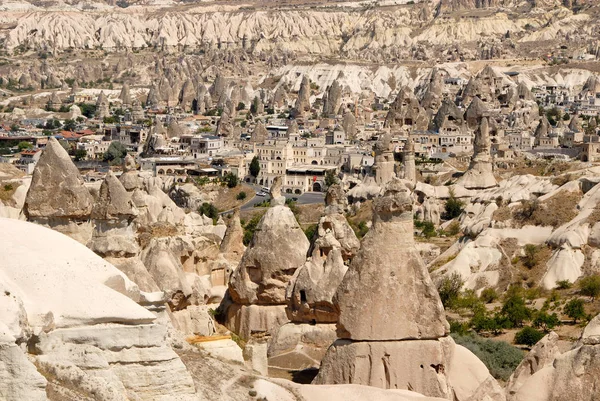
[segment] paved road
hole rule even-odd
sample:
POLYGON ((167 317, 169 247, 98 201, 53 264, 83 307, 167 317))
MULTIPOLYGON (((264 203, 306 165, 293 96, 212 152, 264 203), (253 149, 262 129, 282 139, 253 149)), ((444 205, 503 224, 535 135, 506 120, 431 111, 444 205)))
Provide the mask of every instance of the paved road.
MULTIPOLYGON (((313 192, 309 192, 301 195, 291 194, 283 194, 290 199, 297 198, 297 204, 315 204, 324 202, 324 193, 313 192)), ((269 195, 264 196, 256 196, 251 200, 240 208, 243 210, 252 209, 254 205, 270 199, 269 195)), ((252 185, 247 185, 252 187, 255 193, 260 192, 261 188, 260 186, 252 185)))

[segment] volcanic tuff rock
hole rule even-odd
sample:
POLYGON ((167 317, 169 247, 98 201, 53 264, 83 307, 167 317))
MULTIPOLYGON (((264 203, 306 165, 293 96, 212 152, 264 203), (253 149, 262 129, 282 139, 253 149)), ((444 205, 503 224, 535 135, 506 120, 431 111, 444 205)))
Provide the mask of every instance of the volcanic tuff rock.
POLYGON ((244 254, 237 269, 232 276, 228 287, 234 301, 239 304, 278 305, 285 305, 285 288, 295 272, 305 261, 309 245, 308 241, 290 209, 283 205, 278 205, 269 208, 258 224, 252 240, 244 254))
POLYGON ((475 134, 474 149, 474 154, 468 169, 457 181, 456 185, 460 185, 468 189, 483 189, 497 186, 497 182, 494 176, 490 150, 491 146, 489 135, 488 119, 484 117, 481 119, 479 127, 475 134))
POLYGON ((55 138, 50 137, 46 146, 34 170, 32 179, 23 208, 23 212, 28 220, 45 225, 68 235, 82 243, 87 243, 91 236, 91 225, 87 221, 93 207, 93 198, 85 186, 82 178, 67 152, 55 138))
POLYGON ((338 114, 341 106, 342 89, 338 81, 336 79, 325 93, 323 109, 323 115, 328 116, 334 115, 334 116, 338 114))
POLYGON ((86 217, 92 212, 93 199, 85 185, 82 178, 67 152, 55 138, 50 137, 48 143, 39 160, 34 171, 30 188, 28 192, 24 207, 24 213, 29 218, 41 218, 60 217, 77 219, 86 217))
MULTIPOLYGON (((530 377, 522 382, 517 383, 521 385, 516 387, 516 393, 509 388, 509 399, 517 401, 556 401, 569 399, 588 400, 598 399, 600 392, 596 385, 596 378, 600 371, 600 366, 598 357, 600 350, 600 316, 596 316, 588 323, 575 347, 568 351, 561 354, 551 349, 548 358, 541 359, 540 364, 530 377), (552 357, 552 361, 544 360, 552 357)), ((538 348, 534 348, 536 355, 545 347, 550 345, 549 339, 538 348)), ((527 359, 522 363, 527 365, 531 361, 527 359)))
POLYGON ((168 396, 184 400, 197 400, 192 379, 179 358, 165 343, 165 327, 154 323, 156 317, 131 299, 139 299, 141 294, 138 288, 119 271, 83 246, 61 234, 33 224, 14 220, 6 220, 1 223, 4 229, 0 232, 2 253, 10 256, 0 269, 6 278, 2 283, 3 304, 10 299, 13 305, 22 304, 20 310, 12 307, 4 311, 3 322, 18 322, 9 329, 10 334, 26 342, 32 335, 36 336, 35 349, 31 348, 30 363, 18 358, 18 353, 11 351, 7 363, 21 370, 9 372, 8 381, 1 379, 0 393, 6 390, 6 385, 12 385, 13 398, 24 389, 15 386, 11 379, 14 374, 29 375, 31 392, 21 399, 46 399, 33 389, 46 387, 49 400, 84 399, 97 397, 101 399, 163 399, 168 396), (35 370, 47 378, 47 384, 35 370), (16 312, 21 316, 15 321, 16 312))
POLYGON ((409 191, 399 179, 393 179, 386 188, 384 196, 375 200, 373 225, 362 241, 361 247, 336 293, 334 302, 340 310, 339 327, 340 338, 365 341, 377 340, 432 339, 442 337, 448 333, 448 326, 438 294, 414 245, 413 232, 412 203, 409 191), (384 298, 376 294, 387 294, 384 298))
POLYGON ((388 183, 383 196, 373 201, 373 224, 362 243, 334 297, 334 304, 339 309, 338 338, 327 351, 314 384, 336 384, 347 383, 364 384, 384 388, 412 388, 426 395, 459 400, 504 400, 504 393, 480 360, 468 350, 455 344, 448 334, 449 328, 439 296, 414 244, 412 202, 409 190, 402 181, 396 178, 388 183))
POLYGON ((421 106, 418 99, 410 88, 406 87, 402 87, 396 98, 392 104, 385 119, 384 126, 394 129, 410 129, 425 130, 428 125, 428 120, 425 111, 421 106))
POLYGON ((310 99, 310 79, 305 75, 302 80, 297 99, 292 113, 295 117, 302 116, 304 113, 309 111, 311 106, 310 99))

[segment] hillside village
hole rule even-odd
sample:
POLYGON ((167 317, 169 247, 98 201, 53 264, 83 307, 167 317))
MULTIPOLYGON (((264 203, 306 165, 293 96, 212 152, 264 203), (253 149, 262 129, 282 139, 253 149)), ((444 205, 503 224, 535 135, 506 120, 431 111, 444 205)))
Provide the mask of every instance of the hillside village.
POLYGON ((551 401, 600 399, 598 386, 600 330, 600 50, 597 34, 600 9, 592 0, 490 0, 282 1, 256 2, 152 0, 89 1, 12 0, 0 6, 0 253, 0 401, 365 401, 551 401))

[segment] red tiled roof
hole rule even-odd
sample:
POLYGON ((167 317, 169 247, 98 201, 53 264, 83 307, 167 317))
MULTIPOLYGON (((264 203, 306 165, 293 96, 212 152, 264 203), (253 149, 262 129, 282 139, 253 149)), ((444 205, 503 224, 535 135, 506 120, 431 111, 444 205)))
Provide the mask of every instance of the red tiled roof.
POLYGON ((60 132, 60 134, 61 136, 66 139, 76 139, 81 137, 82 135, 79 134, 71 131, 64 131, 64 130, 60 132))

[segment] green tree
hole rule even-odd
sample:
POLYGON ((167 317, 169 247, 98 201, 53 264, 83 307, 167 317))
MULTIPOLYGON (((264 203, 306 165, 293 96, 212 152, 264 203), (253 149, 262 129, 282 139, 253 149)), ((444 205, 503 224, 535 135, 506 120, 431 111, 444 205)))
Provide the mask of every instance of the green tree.
POLYGON ((544 310, 540 310, 536 315, 533 324, 536 328, 540 328, 546 332, 550 331, 556 326, 560 325, 560 321, 556 313, 549 314, 544 310))
POLYGON ((75 152, 75 161, 80 161, 85 159, 87 155, 87 151, 84 149, 77 149, 75 152))
POLYGON ((249 171, 252 176, 256 178, 258 175, 260 171, 260 164, 257 156, 254 156, 251 162, 249 167, 249 171))
POLYGON ((524 251, 525 255, 523 258, 523 264, 530 269, 536 266, 537 262, 537 255, 538 249, 535 245, 531 244, 527 244, 526 246, 525 244, 524 251))
POLYGON ((75 131, 76 127, 76 123, 75 121, 71 119, 67 119, 64 123, 64 129, 68 131, 75 131))
POLYGON ((515 334, 515 338, 514 342, 517 344, 521 344, 529 346, 533 346, 544 337, 544 333, 529 326, 526 326, 515 334))
POLYGON ((450 195, 445 204, 445 219, 450 220, 460 216, 464 209, 464 203, 456 198, 454 192, 451 188, 449 194, 450 195))
POLYGON ((565 305, 563 309, 564 313, 569 317, 573 319, 575 324, 578 320, 586 317, 584 306, 584 301, 578 298, 574 298, 569 301, 565 305))
POLYGON ((17 146, 19 151, 20 152, 24 150, 33 148, 33 146, 30 142, 24 141, 20 141, 17 146))
POLYGON ((241 193, 240 191, 236 197, 237 200, 245 200, 247 196, 246 192, 245 191, 241 191, 241 193))
POLYGON ((507 293, 507 297, 500 312, 500 316, 504 318, 511 327, 521 327, 525 321, 530 319, 532 315, 532 311, 525 305, 525 300, 517 289, 510 288, 507 293))
POLYGON ((198 208, 198 213, 205 216, 213 219, 214 220, 218 218, 219 213, 218 209, 211 203, 205 202, 198 208))
POLYGON ((244 225, 244 234, 243 241, 244 245, 248 246, 252 240, 253 236, 258 224, 260 221, 264 213, 262 214, 258 214, 253 217, 249 222, 244 225))
POLYGON ((11 124, 10 127, 10 131, 13 132, 17 132, 21 129, 20 128, 18 124, 11 124))
POLYGON ((581 295, 591 297, 593 301, 600 293, 600 275, 592 275, 582 279, 579 284, 580 291, 579 291, 581 295))
POLYGON ((223 177, 223 180, 226 184, 228 188, 235 188, 239 183, 239 181, 238 176, 230 172, 223 177))
POLYGON ((103 156, 103 160, 109 162, 109 164, 114 165, 122 163, 123 158, 127 155, 127 150, 125 146, 121 142, 117 141, 113 141, 103 156))
POLYGON ((244 102, 239 102, 237 106, 236 105, 236 110, 239 111, 244 110, 246 106, 244 102))
POLYGON ((338 183, 338 178, 336 175, 334 170, 328 170, 325 175, 325 183, 327 187, 331 187, 330 186, 338 183))
POLYGON ((464 283, 461 276, 457 273, 453 273, 452 275, 444 277, 439 283, 437 288, 441 300, 444 307, 451 307, 454 301, 456 301, 460 294, 461 289, 464 283))

